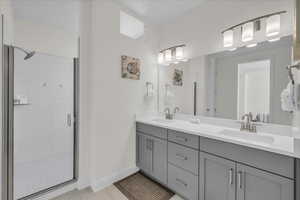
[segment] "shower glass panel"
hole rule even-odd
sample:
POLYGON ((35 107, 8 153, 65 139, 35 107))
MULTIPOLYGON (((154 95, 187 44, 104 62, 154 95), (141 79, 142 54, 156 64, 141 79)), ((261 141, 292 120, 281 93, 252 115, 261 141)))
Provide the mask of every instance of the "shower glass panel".
POLYGON ((74 165, 74 151, 75 147, 74 126, 74 68, 73 59, 69 58, 59 57, 36 52, 31 58, 24 60, 25 53, 16 48, 14 50, 14 149, 14 178, 14 199, 20 199, 25 198, 66 182, 73 180, 75 178, 74 165))

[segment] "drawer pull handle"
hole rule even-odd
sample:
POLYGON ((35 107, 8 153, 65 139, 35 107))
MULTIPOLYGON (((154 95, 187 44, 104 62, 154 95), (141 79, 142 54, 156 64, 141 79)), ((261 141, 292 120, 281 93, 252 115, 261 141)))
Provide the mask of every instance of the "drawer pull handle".
POLYGON ((187 156, 179 155, 181 154, 176 154, 177 157, 183 160, 188 160, 188 157, 187 156))
POLYGON ((232 167, 229 171, 229 184, 232 185, 233 183, 233 171, 232 167))
POLYGON ((180 142, 187 142, 189 140, 187 138, 179 136, 176 136, 176 140, 180 142))
POLYGON ((242 189, 242 173, 240 170, 238 173, 238 184, 240 189, 242 189))
POLYGON ((180 179, 176 178, 176 181, 182 185, 186 187, 189 185, 180 179))

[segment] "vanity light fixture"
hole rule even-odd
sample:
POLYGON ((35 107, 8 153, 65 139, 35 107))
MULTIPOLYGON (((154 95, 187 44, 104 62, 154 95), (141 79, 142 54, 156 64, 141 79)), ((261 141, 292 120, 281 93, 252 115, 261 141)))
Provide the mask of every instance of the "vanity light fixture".
POLYGON ((265 20, 266 24, 265 34, 269 42, 274 42, 280 40, 279 34, 280 36, 281 20, 281 15, 285 13, 287 13, 287 11, 280 11, 278 12, 277 12, 262 16, 251 19, 238 24, 226 29, 222 31, 223 39, 223 44, 224 48, 227 48, 227 50, 231 51, 236 49, 236 47, 240 47, 244 46, 249 47, 253 47, 257 45, 257 43, 254 43, 255 39, 255 32, 260 31, 261 31, 261 25, 263 20, 265 20), (235 41, 234 37, 234 33, 236 29, 241 29, 241 41, 233 42, 235 41), (240 42, 243 44, 234 45, 234 43, 238 43, 240 42))
POLYGON ((279 35, 280 31, 280 25, 281 17, 279 13, 278 15, 274 15, 267 18, 266 23, 266 36, 268 37, 272 37, 278 35, 279 35))
POLYGON ((158 57, 158 63, 162 65, 178 64, 180 62, 184 62, 188 61, 188 60, 185 55, 185 49, 186 45, 177 45, 179 46, 174 46, 160 51, 158 57))

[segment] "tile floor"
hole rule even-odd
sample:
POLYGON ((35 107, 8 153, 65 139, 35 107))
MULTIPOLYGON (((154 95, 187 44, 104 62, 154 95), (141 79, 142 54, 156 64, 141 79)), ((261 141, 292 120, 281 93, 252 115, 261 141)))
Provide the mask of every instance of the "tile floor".
MULTIPOLYGON (((128 200, 116 187, 112 185, 98 192, 94 193, 90 190, 92 189, 87 189, 79 191, 73 191, 65 194, 59 197, 52 199, 53 200, 128 200)), ((181 198, 176 195, 170 200, 182 200, 181 198)))

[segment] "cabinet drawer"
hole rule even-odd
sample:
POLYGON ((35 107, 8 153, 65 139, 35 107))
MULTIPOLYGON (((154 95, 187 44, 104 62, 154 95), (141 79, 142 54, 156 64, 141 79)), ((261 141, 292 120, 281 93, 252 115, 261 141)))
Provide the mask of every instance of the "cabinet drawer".
POLYGON ((169 164, 168 167, 168 185, 170 189, 182 196, 188 200, 198 200, 198 176, 196 176, 190 173, 171 164, 169 164))
POLYGON ((149 125, 141 123, 136 123, 136 129, 139 133, 140 132, 153 136, 158 137, 163 139, 167 139, 167 129, 162 128, 149 125))
POLYGON ((243 163, 250 166, 277 174, 293 179, 294 179, 294 159, 290 157, 285 156, 269 152, 252 148, 224 142, 207 138, 201 137, 200 142, 201 151, 205 151, 205 152, 220 156, 240 163, 243 163))
POLYGON ((168 130, 168 140, 180 144, 197 149, 199 149, 199 137, 195 135, 192 135, 176 131, 172 130, 168 130))
POLYGON ((198 175, 198 160, 199 156, 198 155, 198 151, 195 150, 187 147, 170 142, 168 142, 168 162, 172 163, 172 164, 182 168, 191 172, 197 175, 198 175))

